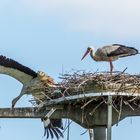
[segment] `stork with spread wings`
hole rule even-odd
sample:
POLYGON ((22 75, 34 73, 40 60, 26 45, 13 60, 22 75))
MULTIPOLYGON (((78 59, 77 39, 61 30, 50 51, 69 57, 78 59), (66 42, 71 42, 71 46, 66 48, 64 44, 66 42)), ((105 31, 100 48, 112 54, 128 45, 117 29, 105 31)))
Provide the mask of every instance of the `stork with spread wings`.
MULTIPOLYGON (((12 108, 14 107, 16 103, 23 95, 27 94, 27 95, 31 94, 36 100, 38 105, 42 104, 42 103, 46 98, 45 93, 47 88, 51 88, 55 87, 55 83, 52 78, 43 72, 36 72, 25 66, 11 59, 7 58, 4 56, 0 55, 0 74, 5 74, 10 76, 16 79, 23 84, 23 86, 21 92, 17 97, 12 100, 12 108)), ((63 130, 63 126, 62 121, 61 119, 51 119, 49 122, 45 123, 46 119, 42 119, 44 123, 45 124, 49 124, 44 126, 45 128, 45 134, 47 134, 47 139, 49 136, 50 135, 53 139, 55 135, 58 139, 60 136, 63 137, 61 130, 63 130)))

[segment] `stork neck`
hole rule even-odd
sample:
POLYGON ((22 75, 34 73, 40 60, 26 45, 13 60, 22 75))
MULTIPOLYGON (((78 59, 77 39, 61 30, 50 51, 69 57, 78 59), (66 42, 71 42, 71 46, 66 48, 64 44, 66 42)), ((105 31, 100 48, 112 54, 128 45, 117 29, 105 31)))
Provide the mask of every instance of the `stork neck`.
POLYGON ((96 58, 95 53, 92 49, 90 52, 90 56, 96 61, 96 58))

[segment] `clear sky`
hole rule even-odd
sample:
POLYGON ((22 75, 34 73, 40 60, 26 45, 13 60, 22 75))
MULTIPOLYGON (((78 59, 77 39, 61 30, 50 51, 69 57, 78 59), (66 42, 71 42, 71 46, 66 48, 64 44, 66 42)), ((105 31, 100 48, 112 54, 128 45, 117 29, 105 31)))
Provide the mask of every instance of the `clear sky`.
MULTIPOLYGON (((0 0, 0 50, 1 54, 14 59, 36 71, 40 70, 45 72, 52 76, 56 81, 60 81, 59 76, 62 71, 67 72, 73 69, 91 71, 95 71, 99 68, 100 71, 108 70, 109 68, 107 63, 96 63, 88 56, 82 63, 80 60, 88 45, 92 45, 97 48, 104 45, 115 43, 119 43, 134 47, 140 50, 139 48, 140 42, 139 38, 140 36, 140 0, 105 0, 107 1, 99 0, 20 0, 22 1, 14 0, 0 0)), ((6 140, 12 139, 17 140, 44 140, 43 135, 43 126, 40 120, 24 119, 0 119, 0 138, 6 140)), ((139 139, 140 121, 140 117, 126 119, 119 123, 119 126, 113 126, 113 140, 121 140, 128 139, 126 140, 139 139)), ((1 87, 0 96, 0 107, 10 107, 12 99, 19 94, 22 86, 18 81, 8 76, 0 75, 0 83, 1 87)), ((138 74, 139 72, 140 57, 139 55, 117 60, 119 61, 114 62, 115 70, 122 70, 128 67, 127 72, 134 74, 138 74)), ((70 129, 70 138, 73 139, 88 140, 88 133, 81 137, 80 134, 86 131, 74 123, 70 129)), ((29 97, 25 96, 17 103, 17 106, 32 106, 28 103, 29 97)))

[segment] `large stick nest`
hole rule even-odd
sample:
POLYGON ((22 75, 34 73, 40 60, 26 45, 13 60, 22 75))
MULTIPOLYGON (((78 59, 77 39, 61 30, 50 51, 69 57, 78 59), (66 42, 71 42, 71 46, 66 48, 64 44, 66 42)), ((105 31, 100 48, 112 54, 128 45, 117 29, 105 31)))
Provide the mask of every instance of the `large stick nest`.
MULTIPOLYGON (((96 73, 87 72, 89 73, 78 71, 71 74, 70 73, 61 75, 60 78, 62 81, 57 84, 56 83, 56 87, 48 88, 47 86, 46 93, 46 98, 43 103, 47 106, 51 105, 52 106, 56 105, 69 106, 73 107, 78 110, 80 109, 82 111, 86 109, 86 114, 84 114, 85 117, 95 115, 95 113, 100 107, 108 104, 108 100, 107 96, 103 96, 105 95, 99 93, 115 93, 112 99, 112 106, 114 109, 118 114, 118 118, 117 120, 120 120, 122 112, 122 108, 123 106, 127 106, 134 111, 136 107, 140 108, 140 95, 139 97, 140 89, 140 75, 132 75, 127 73, 121 72, 114 72, 112 75, 108 72, 94 72, 96 73), (84 95, 92 95, 96 94, 97 95, 98 92, 100 96, 88 97, 84 95), (118 93, 128 93, 124 96, 118 93), (81 99, 81 95, 83 95, 82 97, 81 99), (75 97, 77 98, 72 98, 75 97)), ((74 114, 72 120, 74 120, 83 126, 83 122, 79 122, 75 115, 74 114)), ((90 123, 86 124, 85 122, 84 126, 87 127, 90 123)), ((113 123, 114 124, 116 123, 116 118, 113 123)), ((92 119, 91 122, 93 121, 92 119)))
MULTIPOLYGON (((89 72, 88 73, 79 71, 77 71, 71 74, 64 74, 60 76, 61 82, 56 85, 58 87, 54 88, 47 88, 46 93, 46 98, 45 103, 49 102, 47 101, 55 100, 55 101, 60 98, 70 97, 76 95, 80 95, 89 94, 111 92, 109 93, 115 92, 114 101, 115 99, 115 104, 121 105, 120 104, 122 103, 119 101, 122 101, 126 104, 126 103, 129 104, 129 102, 133 102, 135 104, 139 105, 139 102, 140 96, 129 96, 129 92, 130 94, 131 95, 134 93, 140 93, 140 75, 131 75, 127 73, 121 72, 114 72, 112 75, 108 72, 97 72, 93 73, 89 72), (122 100, 122 99, 121 95, 117 96, 118 94, 119 93, 127 93, 127 94, 124 99, 124 95, 122 100)), ((77 98, 77 99, 70 101, 65 100, 65 102, 60 102, 64 104, 70 103, 79 104, 82 106, 84 106, 92 102, 93 104, 93 101, 99 104, 107 102, 107 99, 103 96, 97 97, 96 99, 94 98, 87 98, 83 96, 82 100, 77 98)))
MULTIPOLYGON (((137 95, 140 93, 140 75, 131 75, 127 73, 124 73, 125 71, 121 72, 113 72, 115 73, 111 74, 108 72, 97 72, 93 73, 89 72, 90 73, 80 72, 75 72, 72 74, 65 74, 60 77, 63 80, 59 84, 61 90, 61 94, 56 94, 58 95, 53 97, 53 98, 57 98, 62 96, 66 97, 70 97, 75 95, 88 94, 101 93, 110 92, 110 93, 114 92, 116 96, 113 96, 112 106, 118 114, 118 120, 121 118, 122 106, 125 105, 130 107, 130 109, 134 110, 133 106, 139 107, 140 105, 140 96, 131 96, 132 95, 136 93, 137 93, 137 95), (118 95, 118 93, 127 93, 127 95, 125 96, 118 95)), ((74 102, 67 101, 63 103, 71 103, 75 105, 73 106, 77 105, 82 109, 83 109, 88 107, 92 109, 88 112, 89 114, 90 115, 94 115, 94 114, 99 107, 103 104, 108 104, 108 100, 107 97, 103 96, 99 96, 90 98, 87 98, 83 96, 85 98, 79 100, 78 98, 73 101, 74 102)))
POLYGON ((72 74, 65 74, 60 77, 63 80, 59 84, 61 91, 61 93, 65 96, 69 96, 79 94, 91 93, 108 92, 116 92, 116 95, 118 92, 133 93, 140 93, 140 75, 131 75, 126 73, 120 72, 113 73, 112 76, 110 73, 106 72, 98 73, 99 72, 91 73, 80 72, 76 72, 72 74))

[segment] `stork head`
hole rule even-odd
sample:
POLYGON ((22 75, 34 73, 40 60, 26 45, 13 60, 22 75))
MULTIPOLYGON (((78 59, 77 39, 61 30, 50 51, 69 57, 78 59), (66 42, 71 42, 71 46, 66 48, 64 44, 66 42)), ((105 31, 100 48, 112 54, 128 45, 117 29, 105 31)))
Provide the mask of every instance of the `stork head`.
POLYGON ((19 96, 18 96, 12 100, 12 107, 13 109, 15 105, 18 100, 25 94, 27 94, 27 91, 24 85, 23 87, 19 96))
POLYGON ((94 50, 90 47, 92 46, 89 46, 87 49, 87 50, 83 56, 81 60, 82 60, 92 51, 94 50))

